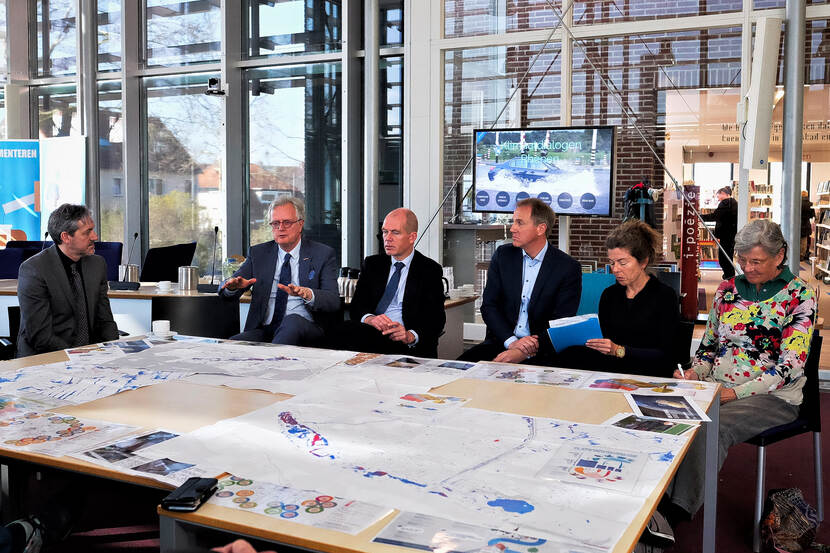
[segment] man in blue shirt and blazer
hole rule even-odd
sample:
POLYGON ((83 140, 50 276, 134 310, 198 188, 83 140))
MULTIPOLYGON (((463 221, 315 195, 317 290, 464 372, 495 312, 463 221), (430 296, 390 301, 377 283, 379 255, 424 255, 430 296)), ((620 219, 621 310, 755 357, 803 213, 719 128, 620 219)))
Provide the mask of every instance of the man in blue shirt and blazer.
POLYGON ((576 315, 581 295, 581 268, 578 262, 548 242, 555 216, 550 207, 537 198, 527 198, 517 203, 511 228, 513 243, 498 248, 491 259, 482 299, 481 314, 487 328, 485 340, 462 355, 459 359, 467 361, 493 360, 498 362, 544 364, 552 362, 553 350, 547 331, 549 320, 576 315))
POLYGON ((340 304, 337 282, 338 263, 333 248, 302 237, 306 207, 302 201, 293 197, 284 197, 272 201, 267 212, 274 240, 253 246, 245 262, 219 289, 220 297, 237 298, 246 290, 253 287, 250 307, 243 332, 230 339, 297 345, 313 343, 323 337, 323 314, 338 311, 340 304))

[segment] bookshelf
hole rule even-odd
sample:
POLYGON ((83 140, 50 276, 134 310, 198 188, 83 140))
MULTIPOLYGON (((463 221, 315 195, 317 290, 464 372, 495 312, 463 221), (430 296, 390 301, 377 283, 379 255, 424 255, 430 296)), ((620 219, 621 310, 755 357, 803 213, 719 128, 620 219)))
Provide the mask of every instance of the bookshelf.
POLYGON ((815 239, 815 278, 824 278, 830 276, 830 269, 828 269, 828 263, 830 260, 830 181, 823 181, 818 184, 817 191, 817 199, 815 206, 817 213, 815 221, 816 234, 815 239))

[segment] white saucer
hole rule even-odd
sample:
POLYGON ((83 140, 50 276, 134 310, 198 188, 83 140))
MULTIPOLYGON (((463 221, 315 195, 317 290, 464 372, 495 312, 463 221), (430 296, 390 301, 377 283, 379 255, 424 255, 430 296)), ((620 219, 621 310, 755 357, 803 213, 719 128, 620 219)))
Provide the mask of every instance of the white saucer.
POLYGON ((152 333, 151 332, 150 337, 163 339, 167 339, 172 337, 176 335, 178 333, 174 331, 167 331, 169 332, 157 333, 152 333))

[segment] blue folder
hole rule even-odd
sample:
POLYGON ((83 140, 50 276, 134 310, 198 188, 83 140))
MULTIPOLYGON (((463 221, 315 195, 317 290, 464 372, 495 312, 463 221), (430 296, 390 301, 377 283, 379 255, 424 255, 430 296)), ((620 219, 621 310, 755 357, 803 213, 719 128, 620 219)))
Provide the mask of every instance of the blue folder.
POLYGON ((594 314, 589 316, 580 316, 557 320, 565 322, 569 319, 576 319, 570 324, 566 324, 559 326, 549 327, 548 333, 554 349, 558 352, 575 345, 584 345, 588 339, 596 339, 603 338, 597 315, 594 314))

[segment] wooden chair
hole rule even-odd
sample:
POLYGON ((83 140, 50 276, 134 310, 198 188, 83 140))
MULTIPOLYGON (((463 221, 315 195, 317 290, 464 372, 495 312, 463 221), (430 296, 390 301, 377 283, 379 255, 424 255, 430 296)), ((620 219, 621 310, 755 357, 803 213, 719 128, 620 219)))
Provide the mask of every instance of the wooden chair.
POLYGON ((803 398, 798 417, 792 422, 769 429, 746 441, 747 443, 758 446, 758 454, 753 537, 753 552, 760 552, 760 524, 765 496, 765 474, 766 446, 811 431, 813 436, 817 510, 819 521, 823 521, 824 510, 823 505, 821 443, 820 439, 821 423, 818 370, 822 341, 821 335, 815 330, 804 370, 806 380, 802 391, 803 398))

